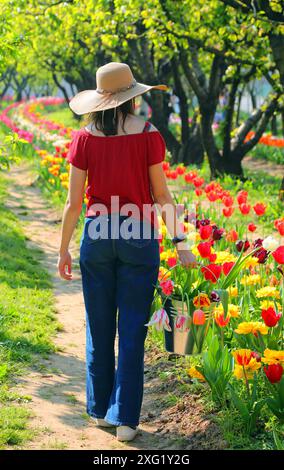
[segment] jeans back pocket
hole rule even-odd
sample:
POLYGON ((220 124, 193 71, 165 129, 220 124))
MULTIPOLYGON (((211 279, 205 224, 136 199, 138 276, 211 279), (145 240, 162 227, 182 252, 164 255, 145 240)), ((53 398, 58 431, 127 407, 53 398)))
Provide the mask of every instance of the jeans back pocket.
POLYGON ((147 222, 141 220, 137 220, 132 218, 131 221, 128 219, 121 223, 120 232, 121 237, 127 244, 137 248, 143 248, 149 246, 154 237, 153 227, 147 222))
POLYGON ((105 238, 107 238, 108 229, 107 228, 107 218, 104 222, 103 225, 99 225, 103 222, 99 222, 96 218, 86 218, 83 232, 81 240, 81 243, 89 244, 93 244, 105 238))

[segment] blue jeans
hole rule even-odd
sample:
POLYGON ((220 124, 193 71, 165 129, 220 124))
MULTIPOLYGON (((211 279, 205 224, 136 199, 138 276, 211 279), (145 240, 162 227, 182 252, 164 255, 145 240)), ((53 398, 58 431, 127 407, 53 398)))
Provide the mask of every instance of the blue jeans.
POLYGON ((111 424, 134 426, 138 426, 143 394, 144 372, 144 344, 147 333, 146 325, 150 316, 150 310, 158 275, 160 258, 158 241, 155 237, 153 228, 149 239, 143 238, 139 239, 131 238, 126 241, 120 231, 127 217, 118 215, 119 233, 111 232, 111 216, 107 218, 107 232, 112 237, 108 239, 100 238, 94 239, 89 233, 89 225, 95 217, 86 217, 80 247, 80 265, 86 314, 86 385, 87 413, 93 417, 103 418, 111 424), (114 346, 117 322, 119 339, 117 368, 115 370, 115 357, 114 346))

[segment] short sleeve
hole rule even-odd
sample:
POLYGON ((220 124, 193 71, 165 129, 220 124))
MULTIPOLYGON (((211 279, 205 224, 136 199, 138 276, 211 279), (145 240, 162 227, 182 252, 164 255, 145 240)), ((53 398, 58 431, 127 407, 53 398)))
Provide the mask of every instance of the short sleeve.
POLYGON ((78 132, 74 133, 69 148, 66 158, 66 160, 74 166, 82 170, 88 170, 88 164, 86 144, 86 140, 85 136, 80 133, 80 131, 76 131, 78 132))
POLYGON ((165 159, 166 145, 164 139, 160 133, 159 131, 153 131, 147 133, 148 137, 148 166, 160 163, 165 159))

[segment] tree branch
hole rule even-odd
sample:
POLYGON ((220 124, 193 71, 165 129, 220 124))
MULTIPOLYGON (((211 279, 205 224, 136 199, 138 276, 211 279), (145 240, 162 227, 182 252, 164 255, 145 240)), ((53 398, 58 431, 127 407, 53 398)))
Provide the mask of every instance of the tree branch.
POLYGON ((183 48, 179 47, 179 54, 181 65, 182 65, 185 76, 188 82, 197 96, 201 101, 206 101, 208 97, 207 90, 204 86, 201 85, 195 72, 194 68, 189 65, 188 56, 186 52, 183 48))
POLYGON ((251 116, 241 125, 239 130, 237 133, 236 138, 232 140, 232 146, 234 151, 238 146, 241 150, 243 154, 245 154, 254 147, 259 140, 265 130, 270 118, 278 106, 278 99, 280 94, 275 95, 269 100, 259 109, 253 112, 251 116), (251 139, 246 142, 244 142, 249 130, 250 132, 255 124, 259 123, 256 131, 254 135, 251 139))

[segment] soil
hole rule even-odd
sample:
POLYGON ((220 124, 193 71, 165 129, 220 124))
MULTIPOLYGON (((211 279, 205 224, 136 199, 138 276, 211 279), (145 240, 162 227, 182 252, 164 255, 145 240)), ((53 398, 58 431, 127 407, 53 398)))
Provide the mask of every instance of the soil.
POLYGON ((159 379, 159 373, 164 370, 168 371, 173 365, 166 353, 153 349, 146 352, 145 365, 145 387, 139 434, 134 441, 126 444, 118 442, 115 437, 115 428, 106 429, 97 428, 85 412, 85 316, 78 262, 78 248, 73 241, 70 247, 74 260, 72 281, 68 282, 58 278, 56 266, 60 235, 60 214, 46 202, 36 184, 36 177, 26 162, 18 166, 13 166, 9 172, 10 188, 7 207, 12 210, 23 223, 24 231, 28 239, 28 246, 39 248, 43 251, 42 261, 51 275, 56 303, 56 315, 63 328, 54 338, 56 352, 39 361, 36 368, 31 369, 19 379, 16 386, 17 392, 31 397, 31 401, 26 405, 32 412, 30 425, 36 432, 34 439, 25 444, 24 449, 80 449, 105 450, 118 449, 122 450, 137 449, 224 449, 226 445, 211 415, 205 412, 202 393, 190 393, 190 387, 173 403, 168 402, 169 393, 175 394, 177 387, 177 380, 174 373, 166 384, 159 379))

